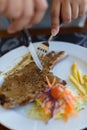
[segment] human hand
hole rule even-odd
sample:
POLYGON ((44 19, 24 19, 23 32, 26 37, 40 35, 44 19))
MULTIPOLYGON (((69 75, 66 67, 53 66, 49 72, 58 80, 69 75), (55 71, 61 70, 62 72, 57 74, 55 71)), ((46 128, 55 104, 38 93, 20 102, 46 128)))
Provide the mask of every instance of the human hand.
POLYGON ((7 30, 10 33, 16 33, 14 32, 19 31, 23 29, 24 28, 31 26, 40 22, 44 15, 47 8, 48 7, 47 2, 46 0, 0 0, 0 14, 4 15, 5 17, 10 19, 11 20, 11 24, 9 26, 7 30))
POLYGON ((87 0, 53 0, 52 2, 51 17, 52 25, 52 29, 51 33, 55 35, 59 32, 60 25, 61 23, 59 22, 66 23, 70 23, 72 19, 75 19, 79 17, 77 16, 81 16, 84 15, 87 11, 87 0))

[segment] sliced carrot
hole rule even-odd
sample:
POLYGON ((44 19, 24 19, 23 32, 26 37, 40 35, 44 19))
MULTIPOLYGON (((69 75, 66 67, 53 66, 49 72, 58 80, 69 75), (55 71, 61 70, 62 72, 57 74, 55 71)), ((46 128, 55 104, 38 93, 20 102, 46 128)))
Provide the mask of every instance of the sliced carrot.
POLYGON ((54 86, 56 82, 56 78, 54 78, 52 83, 50 83, 50 82, 47 76, 46 75, 46 80, 49 87, 50 87, 54 86))
POLYGON ((56 82, 56 78, 54 78, 52 84, 52 86, 54 86, 56 82))
POLYGON ((47 76, 46 75, 46 80, 49 87, 52 87, 52 85, 49 80, 47 76))
POLYGON ((64 120, 67 121, 69 117, 70 113, 70 111, 71 111, 69 106, 67 105, 66 105, 64 117, 64 120))
POLYGON ((51 101, 47 101, 45 107, 47 108, 51 108, 52 102, 51 101))
POLYGON ((56 114, 60 112, 65 109, 65 104, 63 102, 56 110, 56 114))
POLYGON ((79 95, 75 97, 77 98, 81 98, 87 101, 87 97, 86 96, 82 96, 81 94, 81 96, 79 95))
POLYGON ((40 95, 39 98, 43 100, 46 96, 46 94, 44 93, 40 95))
POLYGON ((51 112, 52 102, 51 101, 47 101, 44 108, 45 112, 45 114, 51 114, 51 112))

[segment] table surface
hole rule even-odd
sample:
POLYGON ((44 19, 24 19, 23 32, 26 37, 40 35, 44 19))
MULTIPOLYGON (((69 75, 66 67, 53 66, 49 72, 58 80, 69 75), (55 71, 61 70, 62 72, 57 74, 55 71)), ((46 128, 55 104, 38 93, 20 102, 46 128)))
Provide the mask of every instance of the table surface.
POLYGON ((0 130, 9 130, 9 129, 1 125, 0 126, 0 130))
MULTIPOLYGON (((0 130, 11 130, 1 125, 0 126, 0 130)), ((87 128, 85 129, 83 130, 87 130, 87 128)))

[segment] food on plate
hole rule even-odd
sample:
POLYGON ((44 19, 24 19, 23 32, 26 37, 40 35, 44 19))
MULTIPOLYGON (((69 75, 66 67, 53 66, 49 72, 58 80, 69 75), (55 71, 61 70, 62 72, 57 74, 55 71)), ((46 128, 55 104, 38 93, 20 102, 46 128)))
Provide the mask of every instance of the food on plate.
POLYGON ((84 75, 83 78, 84 82, 84 86, 87 91, 87 75, 84 75))
POLYGON ((73 83, 75 87, 76 87, 80 94, 86 96, 87 94, 87 75, 83 75, 80 69, 77 68, 77 66, 76 62, 74 63, 73 64, 71 68, 72 68, 71 71, 72 69, 72 74, 69 75, 69 79, 71 82, 72 83, 73 83))
POLYGON ((49 67, 49 69, 52 69, 56 64, 57 63, 66 58, 68 55, 65 51, 61 51, 58 53, 56 54, 53 50, 52 52, 47 54, 46 57, 43 57, 42 55, 41 60, 43 61, 42 64, 44 67, 45 68, 49 67), (52 59, 52 60, 51 61, 51 59, 52 59))
POLYGON ((72 75, 69 76, 70 80, 76 87, 79 90, 80 94, 79 94, 73 90, 70 86, 68 86, 65 84, 63 84, 56 82, 56 77, 54 77, 53 81, 50 80, 48 76, 46 76, 46 81, 48 85, 49 89, 44 91, 44 92, 38 95, 35 100, 35 104, 30 108, 28 109, 28 113, 29 117, 41 120, 47 122, 52 118, 57 119, 62 119, 66 121, 68 120, 70 116, 77 116, 79 115, 78 112, 79 111, 84 108, 87 103, 87 99, 86 94, 87 91, 85 89, 87 82, 87 75, 85 75, 83 76, 80 69, 77 69, 77 65, 78 64, 74 63, 71 68, 72 71, 72 75))
POLYGON ((38 94, 40 94, 49 89, 49 87, 46 81, 46 75, 49 78, 50 82, 54 79, 55 76, 56 80, 56 83, 66 84, 66 82, 57 77, 51 72, 50 73, 50 68, 51 68, 57 63, 61 60, 65 58, 67 55, 67 53, 63 51, 57 53, 53 51, 49 53, 46 56, 42 57, 41 56, 42 64, 44 69, 42 71, 38 69, 33 60, 25 65, 24 66, 23 61, 26 63, 26 60, 21 61, 22 62, 18 64, 18 68, 20 69, 13 69, 13 71, 11 71, 5 79, 4 83, 3 84, 0 89, 0 103, 3 107, 8 109, 12 108, 16 108, 17 107, 28 103, 35 100, 36 96, 37 98, 38 94))
POLYGON ((84 85, 81 85, 71 74, 69 77, 70 80, 78 90, 79 91, 81 95, 86 95, 86 92, 83 86, 84 85))
POLYGON ((57 119, 62 119, 66 121, 67 121, 69 117, 75 115, 73 116, 78 116, 78 111, 82 109, 84 105, 87 101, 87 99, 83 97, 75 95, 70 89, 68 89, 66 85, 59 83, 57 82, 56 84, 56 78, 54 77, 53 81, 50 82, 49 78, 46 75, 46 81, 48 85, 49 89, 45 91, 41 94, 39 94, 35 100, 36 101, 34 105, 32 105, 34 106, 28 109, 28 113, 29 117, 41 120, 47 122, 52 118, 57 119))

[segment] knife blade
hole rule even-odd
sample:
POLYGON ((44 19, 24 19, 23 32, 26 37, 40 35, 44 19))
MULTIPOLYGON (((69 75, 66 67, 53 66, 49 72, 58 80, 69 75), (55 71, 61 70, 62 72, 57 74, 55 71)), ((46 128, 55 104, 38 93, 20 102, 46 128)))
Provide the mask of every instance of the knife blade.
POLYGON ((31 54, 34 61, 39 69, 42 70, 43 68, 40 60, 38 56, 37 55, 36 51, 32 42, 31 37, 27 29, 23 30, 22 29, 22 33, 23 35, 25 40, 25 44, 24 44, 28 49, 31 54))
POLYGON ((38 57, 34 48, 33 43, 32 45, 31 41, 28 48, 31 54, 33 59, 40 70, 44 69, 43 68, 41 63, 38 57))

